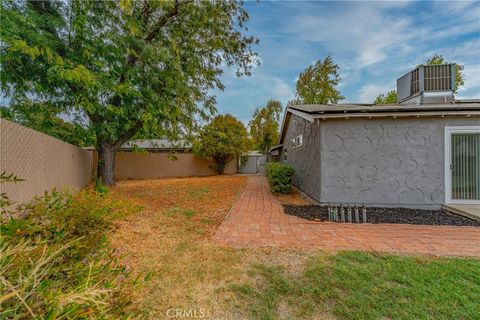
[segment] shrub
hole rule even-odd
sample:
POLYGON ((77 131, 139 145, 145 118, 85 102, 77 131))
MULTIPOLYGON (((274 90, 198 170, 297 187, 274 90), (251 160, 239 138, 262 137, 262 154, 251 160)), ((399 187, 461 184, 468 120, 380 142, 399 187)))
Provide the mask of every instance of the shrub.
POLYGON ((272 192, 286 194, 290 192, 292 188, 292 178, 294 174, 294 168, 290 165, 284 163, 276 162, 269 162, 266 167, 267 178, 272 192))
POLYGON ((108 188, 103 184, 102 179, 101 177, 95 177, 95 191, 100 194, 107 194, 108 192, 108 188))
POLYGON ((84 191, 74 196, 70 194, 53 192, 35 200, 28 205, 19 209, 6 217, 2 216, 0 228, 0 268, 2 272, 0 279, 0 319, 25 319, 29 318, 54 319, 60 318, 77 319, 121 318, 128 316, 130 290, 137 281, 131 281, 125 267, 109 248, 105 233, 112 228, 112 221, 131 212, 137 208, 126 202, 109 199, 94 192, 84 191))

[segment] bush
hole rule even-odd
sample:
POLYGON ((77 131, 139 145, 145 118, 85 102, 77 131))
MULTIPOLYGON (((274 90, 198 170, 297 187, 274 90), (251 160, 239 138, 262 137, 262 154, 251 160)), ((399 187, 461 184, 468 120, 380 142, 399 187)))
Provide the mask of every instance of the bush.
POLYGON ((0 319, 25 319, 29 318, 54 319, 60 318, 75 319, 86 319, 123 318, 128 316, 130 289, 139 281, 130 281, 129 274, 108 245, 105 233, 112 228, 113 220, 131 212, 137 208, 126 202, 110 199, 92 192, 84 191, 76 195, 55 192, 36 199, 28 205, 2 217, 0 229, 0 268, 2 272, 0 279, 0 319))
POLYGON ((292 188, 292 178, 294 174, 294 168, 290 165, 284 163, 276 162, 269 162, 266 167, 267 178, 272 192, 286 194, 290 192, 292 188))

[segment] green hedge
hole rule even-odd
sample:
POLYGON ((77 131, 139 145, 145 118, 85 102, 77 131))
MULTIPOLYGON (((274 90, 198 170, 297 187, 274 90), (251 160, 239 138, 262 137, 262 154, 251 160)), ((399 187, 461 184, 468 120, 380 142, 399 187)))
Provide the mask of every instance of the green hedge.
POLYGON ((292 166, 284 163, 278 162, 269 162, 266 167, 267 177, 272 192, 278 193, 287 194, 291 191, 292 187, 292 178, 295 172, 292 166))

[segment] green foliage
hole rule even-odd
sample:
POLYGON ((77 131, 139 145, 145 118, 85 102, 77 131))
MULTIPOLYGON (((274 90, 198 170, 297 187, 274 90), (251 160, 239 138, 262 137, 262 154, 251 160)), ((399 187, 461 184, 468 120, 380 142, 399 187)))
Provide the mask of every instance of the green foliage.
POLYGON ((277 319, 288 313, 292 319, 310 319, 323 314, 326 318, 347 319, 478 319, 480 287, 480 260, 473 259, 410 257, 360 252, 342 252, 327 256, 318 256, 310 259, 303 271, 296 275, 289 272, 282 266, 263 264, 253 264, 249 273, 252 281, 231 285, 228 289, 236 294, 237 306, 248 309, 253 319, 277 319))
POLYGON ((377 96, 374 102, 374 104, 382 105, 391 104, 396 104, 397 102, 397 95, 396 90, 390 90, 385 94, 381 94, 377 96))
POLYGON ((235 159, 248 150, 249 144, 247 131, 243 123, 232 116, 227 114, 225 115, 219 115, 214 118, 212 122, 203 127, 200 132, 198 137, 193 146, 194 153, 199 156, 204 157, 214 162, 214 170, 219 174, 223 173, 227 163, 235 159))
MULTIPOLYGON (((14 204, 8 196, 6 192, 0 191, 0 213, 2 214, 6 214, 10 213, 10 208, 8 208, 14 204)), ((25 180, 20 178, 14 174, 12 173, 8 173, 4 170, 0 175, 0 185, 4 183, 13 183, 25 181, 25 180)))
POLYGON ((0 183, 13 182, 18 182, 25 181, 25 180, 20 178, 14 174, 12 173, 10 173, 10 174, 5 171, 4 170, 1 174, 0 172, 0 183))
POLYGON ((173 206, 175 207, 171 207, 164 211, 164 214, 169 217, 177 217, 177 219, 179 215, 182 215, 189 219, 195 216, 196 214, 195 210, 191 209, 185 209, 181 207, 177 206, 173 206))
POLYGON ((196 213, 193 209, 188 209, 184 211, 184 215, 188 218, 192 218, 196 213))
POLYGON ((204 199, 208 197, 210 192, 210 188, 207 186, 203 186, 199 187, 195 186, 196 187, 189 188, 187 195, 186 193, 186 198, 189 199, 199 200, 204 199))
POLYGON ((340 82, 341 78, 338 73, 339 67, 333 61, 330 55, 323 60, 319 60, 309 67, 299 75, 296 86, 296 97, 294 101, 289 102, 289 104, 334 104, 344 99, 340 92, 336 87, 340 82))
MULTIPOLYGON (((181 135, 188 136, 196 129, 198 122, 208 119, 216 110, 212 88, 224 89, 220 79, 224 66, 237 66, 237 76, 248 75, 256 60, 252 48, 259 40, 245 35, 248 15, 240 1, 103 1, 89 0, 49 1, 26 1, 6 0, 1 2, 1 16, 2 26, 0 30, 2 71, 1 84, 3 94, 10 99, 12 105, 20 105, 32 99, 36 103, 44 103, 52 115, 65 114, 78 115, 94 134, 99 154, 113 152, 137 134, 144 136, 166 134, 171 138, 181 135)), ((104 162, 99 161, 98 173, 106 184, 113 184, 113 157, 104 162)))
POLYGON ((278 140, 278 136, 280 115, 283 109, 282 104, 278 101, 272 99, 267 102, 266 106, 260 109, 256 109, 249 123, 250 134, 253 140, 254 148, 262 151, 266 154, 271 147, 276 144, 278 140))
POLYGON ((28 318, 49 319, 65 318, 72 319, 98 319, 127 317, 130 291, 137 283, 128 278, 129 274, 109 247, 105 234, 112 226, 112 221, 133 211, 135 207, 128 203, 115 201, 85 191, 75 196, 65 193, 53 192, 35 200, 14 214, 2 215, 0 238, 0 267, 2 274, 0 280, 1 303, 0 318, 13 319, 24 319, 28 318))
POLYGON ((292 187, 292 178, 295 172, 294 168, 290 165, 284 163, 278 162, 269 162, 266 166, 266 172, 270 187, 272 192, 278 193, 287 194, 291 191, 292 187))
POLYGON ((95 191, 99 194, 104 195, 108 194, 108 188, 103 184, 102 179, 101 177, 95 177, 95 191))

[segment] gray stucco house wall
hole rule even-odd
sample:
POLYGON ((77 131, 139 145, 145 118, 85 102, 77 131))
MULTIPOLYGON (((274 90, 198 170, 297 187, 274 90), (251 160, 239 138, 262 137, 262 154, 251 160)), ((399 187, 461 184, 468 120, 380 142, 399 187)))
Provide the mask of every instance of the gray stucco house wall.
POLYGON ((318 123, 311 123, 300 117, 292 115, 285 136, 283 148, 283 153, 287 152, 287 158, 283 160, 293 166, 295 170, 295 174, 293 178, 293 183, 297 186, 304 192, 316 200, 320 201, 321 183, 321 138, 320 125, 318 123), (298 134, 303 134, 303 145, 299 147, 293 148, 291 142, 298 134))
POLYGON ((446 126, 480 126, 480 116, 466 117, 415 117, 397 118, 393 117, 352 119, 332 119, 309 121, 292 113, 285 124, 282 153, 288 152, 285 161, 295 168, 294 184, 311 197, 322 203, 363 204, 370 206, 424 208, 440 208, 445 199, 444 158, 444 134, 446 126), (303 145, 293 147, 292 139, 303 134, 303 145))

